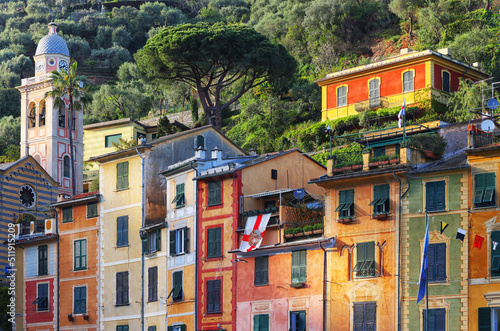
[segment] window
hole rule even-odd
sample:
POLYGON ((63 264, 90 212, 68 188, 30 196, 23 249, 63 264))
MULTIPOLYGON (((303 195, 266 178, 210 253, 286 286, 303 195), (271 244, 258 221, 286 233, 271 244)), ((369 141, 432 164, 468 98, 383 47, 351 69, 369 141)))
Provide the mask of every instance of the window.
POLYGON ((143 248, 142 246, 144 254, 153 253, 161 250, 161 229, 156 229, 154 230, 153 230, 143 234, 143 240, 142 238, 143 248))
POLYGON ((129 166, 128 162, 117 163, 117 190, 120 190, 127 189, 129 185, 128 179, 129 173, 129 166))
POLYGON ((65 114, 65 109, 64 105, 62 105, 59 107, 58 116, 58 123, 59 127, 64 128, 65 128, 66 124, 65 126, 66 119, 65 114))
POLYGON ((208 182, 208 205, 210 206, 217 205, 221 204, 221 181, 219 180, 219 181, 208 182))
POLYGON ((80 240, 75 240, 74 243, 74 270, 79 270, 86 269, 87 267, 87 241, 86 239, 82 239, 80 240))
POLYGON ((442 86, 442 90, 445 92, 449 93, 450 91, 450 75, 448 72, 444 71, 442 73, 442 81, 443 79, 442 86))
POLYGON ((121 247, 129 245, 128 244, 128 216, 122 216, 117 218, 117 247, 121 247))
MULTIPOLYGON (((500 275, 500 247, 495 247, 498 249, 493 249, 493 243, 491 246, 491 277, 499 277, 500 275)), ((496 242, 500 242, 500 231, 492 231, 491 234, 491 240, 496 242)))
POLYGON ((254 315, 254 326, 253 331, 268 331, 269 329, 269 315, 267 314, 261 314, 257 315, 254 315))
POLYGON ((342 86, 337 89, 337 107, 347 106, 347 86, 342 86))
POLYGON ((478 308, 478 330, 481 331, 490 331, 492 330, 491 309, 490 307, 485 307, 481 308, 478 308))
POLYGON ((357 273, 357 277, 375 276, 375 242, 368 242, 364 243, 358 243, 356 246, 357 257, 357 261, 353 271, 357 273))
POLYGON ((307 270, 306 253, 305 249, 300 251, 296 251, 292 252, 292 278, 291 283, 305 282, 307 277, 307 270))
POLYGON ((196 149, 200 148, 205 149, 205 137, 201 135, 198 135, 196 139, 196 149))
POLYGON ((379 147, 374 147, 373 150, 373 157, 375 158, 382 157, 386 155, 386 150, 385 146, 381 146, 379 147))
POLYGON ((96 202, 89 202, 91 203, 87 203, 87 218, 97 217, 98 215, 98 203, 96 202))
POLYGON ((157 330, 156 326, 148 326, 148 331, 157 331, 157 330))
POLYGON ((183 325, 168 326, 168 327, 167 331, 186 331, 187 329, 186 330, 186 325, 182 324, 183 325))
POLYGON ((293 331, 306 331, 306 311, 294 311, 290 312, 290 330, 293 331))
POLYGON ((48 246, 46 245, 41 245, 39 246, 38 247, 38 275, 47 275, 48 273, 48 246))
POLYGON ((206 290, 207 295, 206 300, 207 313, 219 313, 221 310, 220 293, 221 285, 221 281, 219 280, 209 280, 206 284, 207 287, 206 290))
POLYGON ((430 182, 426 183, 426 205, 427 211, 436 211, 445 210, 445 181, 438 181, 434 182, 430 182))
POLYGON ((111 135, 105 136, 105 147, 113 147, 113 143, 119 144, 119 139, 122 139, 122 134, 114 134, 116 135, 111 135))
MULTIPOLYGON (((428 314, 429 323, 429 327, 428 331, 445 331, 446 329, 446 311, 443 307, 439 309, 429 309, 428 314)), ((427 331, 427 318, 426 309, 424 309, 423 312, 423 331, 427 331)))
POLYGON ((188 253, 188 242, 189 244, 188 234, 189 232, 187 227, 186 227, 179 229, 170 231, 170 256, 180 255, 181 254, 188 253))
POLYGON ((71 206, 69 207, 64 207, 62 210, 62 222, 72 222, 73 220, 73 207, 71 206))
POLYGON ((35 104, 31 102, 30 107, 28 119, 28 128, 34 128, 36 124, 36 111, 35 104))
POLYGON ((255 268, 254 281, 254 285, 257 286, 268 285, 268 256, 264 256, 262 257, 256 257, 255 260, 255 268))
POLYGON ((370 108, 375 108, 380 106, 379 98, 380 94, 379 87, 379 79, 374 79, 370 81, 369 82, 369 104, 370 108))
POLYGON ((116 275, 116 304, 117 306, 122 305, 128 305, 129 303, 129 292, 128 275, 128 271, 124 271, 126 272, 117 272, 116 275))
POLYGON ((214 258, 221 257, 221 229, 222 228, 218 227, 216 228, 212 228, 207 230, 207 258, 214 258))
POLYGON ((495 173, 487 173, 483 174, 475 174, 475 185, 474 204, 476 208, 481 207, 495 206, 495 173))
POLYGON ((158 289, 158 267, 157 266, 148 268, 148 302, 155 301, 159 300, 158 299, 157 295, 158 289))
POLYGON ((152 140, 158 139, 157 138, 157 133, 153 133, 152 136, 152 140))
POLYGON ((175 271, 177 272, 172 272, 172 287, 171 292, 170 292, 168 297, 170 298, 171 297, 174 302, 182 301, 183 294, 182 291, 183 286, 182 285, 182 281, 183 274, 182 276, 182 271, 175 271))
POLYGON ((75 111, 72 112, 71 124, 71 128, 74 132, 76 128, 76 115, 75 111))
POLYGON ((42 100, 40 104, 39 121, 39 126, 45 126, 45 120, 46 110, 45 101, 42 100))
POLYGON ((446 281, 446 243, 438 243, 436 244, 429 244, 428 249, 428 270, 427 268, 428 280, 430 282, 441 282, 446 281))
POLYGON ((374 207, 374 214, 384 214, 389 212, 390 205, 389 194, 389 184, 384 184, 386 185, 382 185, 374 186, 374 200, 368 205, 373 205, 374 207))
POLYGON ((86 305, 87 299, 87 288, 84 286, 80 287, 74 287, 74 307, 73 312, 76 314, 85 313, 87 310, 87 303, 86 305))
POLYGON ((43 311, 48 310, 49 305, 49 301, 48 288, 49 284, 47 283, 37 284, 37 298, 34 303, 38 304, 37 305, 37 311, 43 311))
POLYGON ((335 209, 337 210, 334 211, 339 213, 339 217, 340 219, 347 218, 352 218, 354 215, 354 191, 352 188, 351 190, 347 190, 339 191, 339 206, 335 209))
POLYGON ((70 171, 70 157, 66 155, 63 159, 63 177, 69 178, 71 176, 70 171))
POLYGON ((129 326, 127 325, 119 325, 116 327, 116 331, 129 331, 129 326))
POLYGON ((403 92, 409 92, 414 90, 414 86, 413 71, 410 70, 403 73, 403 92))
POLYGON ((355 331, 376 330, 376 302, 355 302, 353 306, 353 320, 354 326, 353 330, 355 331))
POLYGON ((175 202, 176 208, 178 208, 184 206, 186 203, 184 188, 185 184, 183 183, 181 184, 177 184, 176 187, 176 195, 172 203, 173 205, 175 202))

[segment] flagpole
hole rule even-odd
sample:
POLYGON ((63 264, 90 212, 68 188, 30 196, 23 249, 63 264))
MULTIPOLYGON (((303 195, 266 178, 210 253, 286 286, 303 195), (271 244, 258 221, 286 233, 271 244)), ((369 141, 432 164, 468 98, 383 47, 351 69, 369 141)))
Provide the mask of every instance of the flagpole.
MULTIPOLYGON (((426 271, 426 275, 425 279, 426 285, 425 283, 426 288, 425 293, 426 291, 426 331, 429 331, 429 320, 428 316, 429 312, 429 308, 428 291, 428 278, 427 269, 426 271)), ((428 229, 429 223, 428 217, 427 208, 426 209, 425 216, 427 229, 428 229)))

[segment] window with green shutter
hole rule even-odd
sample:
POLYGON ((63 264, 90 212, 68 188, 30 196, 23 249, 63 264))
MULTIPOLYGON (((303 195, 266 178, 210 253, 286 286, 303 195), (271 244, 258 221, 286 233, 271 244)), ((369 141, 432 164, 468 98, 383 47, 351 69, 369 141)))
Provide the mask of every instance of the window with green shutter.
POLYGON ((209 280, 206 284, 206 314, 215 313, 221 313, 221 280, 209 280))
POLYGON ((446 209, 445 198, 445 181, 436 181, 432 182, 426 182, 426 207, 428 212, 437 211, 441 211, 446 209))
POLYGON ((98 216, 98 203, 96 202, 89 202, 91 203, 87 203, 87 218, 92 218, 98 216))
POLYGON ((254 284, 255 286, 259 286, 268 285, 268 256, 263 256, 261 257, 256 257, 255 260, 255 265, 254 284))
POLYGON ((495 191, 495 173, 486 173, 484 174, 476 174, 474 182, 475 187, 474 196, 474 205, 476 208, 485 207, 496 206, 495 191))
POLYGON ((170 250, 170 256, 173 256, 188 253, 189 251, 189 232, 187 227, 170 231, 170 244, 169 242, 170 250))
POLYGON ((436 244, 429 244, 428 249, 428 263, 427 274, 429 282, 442 282, 446 281, 446 243, 438 243, 436 244))
POLYGON ((143 254, 154 253, 158 251, 161 251, 161 229, 155 229, 150 231, 143 234, 142 242, 142 246, 143 254))
POLYGON ((438 309, 429 309, 428 314, 426 314, 426 309, 423 310, 423 330, 425 331, 429 330, 430 331, 446 331, 446 308, 440 308, 438 309), (428 318, 429 322, 427 325, 427 319, 428 318), (426 328, 428 324, 428 329, 426 328))
POLYGON ((172 202, 172 204, 175 204, 177 209, 178 208, 182 207, 186 204, 185 193, 185 184, 183 183, 176 185, 176 195, 172 202))
POLYGON ((122 162, 117 164, 117 181, 116 188, 117 190, 121 190, 128 189, 129 185, 129 163, 127 160, 126 162, 122 162))
POLYGON ((117 247, 121 247, 129 245, 128 244, 128 216, 122 216, 117 218, 117 247))
POLYGON ((157 331, 157 327, 155 326, 148 326, 148 331, 157 331))
POLYGON ((221 227, 215 227, 217 228, 212 228, 207 230, 207 258, 214 258, 221 257, 221 227))
POLYGON ((62 221, 63 223, 68 222, 72 222, 73 220, 73 207, 71 206, 69 207, 64 207, 62 210, 62 221))
POLYGON ((306 314, 306 310, 301 310, 303 311, 291 311, 290 314, 290 331, 306 331, 307 329, 306 324, 307 326, 306 314))
POLYGON ((49 309, 49 292, 48 294, 49 284, 47 283, 41 283, 37 284, 37 298, 34 303, 35 304, 36 302, 37 306, 37 311, 45 311, 49 309))
POLYGON ((127 325, 120 325, 116 326, 116 331, 129 331, 129 326, 127 325))
POLYGON ((354 326, 353 330, 355 331, 376 330, 376 302, 355 302, 353 305, 353 322, 354 326))
POLYGON ((117 306, 124 305, 128 305, 129 303, 129 286, 128 271, 123 271, 125 272, 117 272, 116 275, 116 304, 117 306))
POLYGON ((74 298, 73 307, 74 307, 73 311, 75 314, 79 314, 86 313, 87 309, 87 289, 86 285, 81 287, 74 287, 74 298))
POLYGON ((47 275, 48 273, 48 246, 46 245, 41 245, 39 246, 38 247, 38 275, 47 275))
POLYGON ((354 190, 352 189, 350 190, 345 190, 339 191, 339 204, 335 211, 339 213, 339 219, 350 218, 354 217, 354 190))
POLYGON ((386 184, 384 185, 380 185, 374 186, 374 200, 368 205, 373 205, 374 211, 374 215, 381 214, 385 214, 389 212, 390 210, 389 189, 389 186, 390 185, 386 184))
POLYGON ((75 240, 74 243, 74 270, 79 270, 86 269, 87 267, 87 241, 86 239, 82 239, 80 240, 75 240))
POLYGON ((356 246, 356 256, 357 254, 356 264, 352 272, 356 272, 357 277, 370 277, 375 276, 375 242, 366 242, 364 243, 358 243, 356 246))
POLYGON ((490 331, 492 330, 491 313, 491 308, 489 307, 481 307, 483 308, 478 308, 478 330, 481 331, 490 331))
POLYGON ((253 330, 256 331, 269 331, 269 315, 267 314, 257 314, 259 315, 254 315, 254 326, 253 330))
POLYGON ((292 252, 292 283, 305 282, 307 277, 307 267, 306 254, 306 250, 302 250, 300 251, 296 251, 292 252))
POLYGON ((172 272, 172 288, 170 293, 169 294, 168 298, 172 297, 172 301, 177 302, 182 301, 183 296, 182 285, 183 279, 182 281, 183 275, 182 271, 175 271, 177 272, 172 272))
POLYGON ((157 292, 158 294, 158 267, 157 266, 148 268, 148 302, 157 301, 158 299, 157 292))
POLYGON ((167 331, 187 331, 186 325, 185 324, 181 324, 179 325, 169 326, 167 327, 167 331))
POLYGON ((491 277, 500 277, 500 245, 495 246, 493 243, 494 242, 500 243, 500 231, 492 231, 491 234, 491 241, 492 239, 491 249, 490 254, 491 252, 491 268, 490 266, 491 273, 491 277))
POLYGON ((209 182, 208 185, 208 204, 209 206, 220 205, 221 203, 221 181, 219 180, 217 181, 209 182))

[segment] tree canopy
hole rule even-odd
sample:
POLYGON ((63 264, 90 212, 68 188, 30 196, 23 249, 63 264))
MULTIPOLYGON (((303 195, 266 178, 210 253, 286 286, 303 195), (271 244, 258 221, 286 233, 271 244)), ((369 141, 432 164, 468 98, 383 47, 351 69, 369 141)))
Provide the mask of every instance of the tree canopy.
POLYGON ((204 23, 182 24, 177 26, 164 28, 155 36, 148 40, 144 48, 137 53, 135 57, 138 65, 149 77, 167 81, 182 81, 192 86, 197 92, 204 111, 210 122, 220 129, 222 125, 222 111, 236 101, 248 90, 265 82, 273 84, 285 80, 292 80, 296 67, 296 62, 283 46, 273 44, 263 35, 251 28, 240 24, 230 24, 218 23, 211 25, 204 23), (230 90, 229 96, 223 96, 230 90))

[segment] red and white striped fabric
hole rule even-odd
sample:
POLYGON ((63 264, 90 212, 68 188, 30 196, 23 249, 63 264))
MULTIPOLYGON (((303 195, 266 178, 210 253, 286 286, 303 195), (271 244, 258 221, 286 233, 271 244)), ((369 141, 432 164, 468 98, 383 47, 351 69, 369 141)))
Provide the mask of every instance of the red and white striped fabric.
POLYGON ((270 218, 271 214, 262 214, 260 215, 252 216, 247 219, 246 225, 243 238, 240 247, 240 251, 244 252, 248 252, 257 248, 260 247, 268 222, 270 218))

